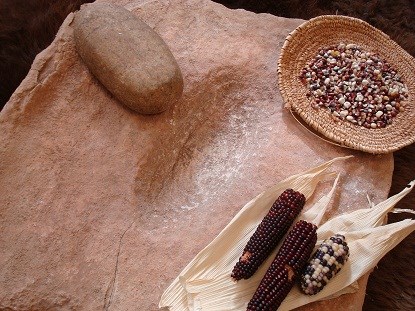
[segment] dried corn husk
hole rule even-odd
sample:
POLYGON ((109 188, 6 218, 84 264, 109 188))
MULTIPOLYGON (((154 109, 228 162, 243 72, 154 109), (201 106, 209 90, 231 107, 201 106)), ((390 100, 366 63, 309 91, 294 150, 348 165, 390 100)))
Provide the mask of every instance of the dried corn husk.
MULTIPOLYGON (((159 303, 159 307, 168 307, 170 311, 186 310, 205 311, 246 310, 246 306, 276 254, 278 247, 268 259, 250 279, 234 282, 230 276, 233 267, 250 237, 277 197, 287 188, 292 188, 303 193, 307 199, 312 195, 317 185, 321 181, 336 175, 326 171, 334 162, 350 158, 344 157, 334 159, 304 173, 292 176, 277 184, 259 195, 244 206, 241 210, 213 241, 200 252, 184 269, 163 294, 159 303)), ((382 226, 385 220, 386 215, 402 197, 413 188, 413 181, 409 188, 405 188, 402 192, 371 208, 362 209, 333 218, 320 227, 318 231, 318 240, 323 240, 334 233, 341 233, 346 236, 351 252, 349 260, 338 275, 318 295, 310 296, 303 295, 297 287, 292 290, 281 306, 279 310, 289 310, 314 301, 332 298, 342 294, 356 291, 358 279, 373 268, 381 258, 411 232, 415 229, 415 220, 405 220, 398 223, 382 226)), ((313 222, 318 225, 321 221, 336 187, 339 176, 337 174, 332 190, 305 212, 298 217, 313 222)))

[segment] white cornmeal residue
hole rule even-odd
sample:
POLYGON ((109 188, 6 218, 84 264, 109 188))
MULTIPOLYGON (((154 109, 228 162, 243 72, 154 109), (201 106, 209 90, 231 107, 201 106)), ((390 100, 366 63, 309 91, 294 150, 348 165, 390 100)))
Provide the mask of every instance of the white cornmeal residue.
POLYGON ((239 185, 239 183, 244 177, 245 167, 250 167, 252 159, 259 157, 262 153, 264 140, 259 137, 268 130, 259 128, 258 116, 255 109, 251 108, 247 102, 248 107, 243 107, 233 108, 222 124, 222 130, 216 132, 210 136, 208 140, 201 144, 196 143, 194 151, 186 170, 180 171, 185 176, 176 176, 174 181, 173 190, 164 199, 171 203, 175 201, 175 198, 182 198, 180 202, 176 202, 173 207, 175 213, 181 218, 185 214, 193 215, 193 210, 203 208, 206 213, 209 207, 215 206, 217 201, 222 201, 226 198, 228 191, 239 185), (184 184, 179 181, 183 178, 187 181, 184 184))
MULTIPOLYGON (((215 152, 208 152, 209 156, 201 161, 198 173, 194 178, 194 183, 196 190, 195 197, 199 198, 198 202, 200 206, 205 206, 226 195, 226 191, 237 181, 240 180, 243 168, 249 161, 258 149, 255 145, 258 129, 252 128, 246 121, 247 118, 232 114, 229 119, 230 122, 226 138, 219 134, 215 137, 213 143, 208 148, 215 152)), ((193 207, 193 204, 185 204, 182 208, 186 208, 186 206, 193 207)))
POLYGON ((197 205, 190 206, 186 205, 180 207, 182 208, 180 209, 189 211, 197 207, 197 205))

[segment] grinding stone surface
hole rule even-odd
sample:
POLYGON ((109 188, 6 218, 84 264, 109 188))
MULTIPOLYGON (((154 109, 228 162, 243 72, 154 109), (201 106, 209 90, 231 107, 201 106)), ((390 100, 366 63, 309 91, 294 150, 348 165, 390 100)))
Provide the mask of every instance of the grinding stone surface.
POLYGON ((145 114, 153 114, 163 112, 176 103, 182 94, 183 88, 183 81, 180 69, 173 55, 164 41, 154 30, 125 8, 114 4, 96 2, 91 4, 85 4, 75 15, 73 23, 75 43, 78 52, 89 69, 102 84, 123 103, 133 110, 145 114))
MULTIPOLYGON (((153 28, 167 43, 182 70, 185 86, 183 95, 177 104, 162 114, 150 116, 139 115, 118 102, 91 74, 76 52, 73 35, 73 15, 68 16, 54 42, 37 57, 30 72, 0 114, 0 292, 0 309, 29 310, 156 310, 162 292, 193 257, 215 237, 245 203, 268 187, 285 178, 337 156, 352 154, 356 157, 336 166, 341 172, 341 181, 329 214, 333 215, 367 206, 366 194, 375 204, 386 199, 390 185, 393 167, 392 155, 375 156, 336 147, 316 139, 295 122, 285 110, 277 86, 277 61, 285 36, 303 21, 230 9, 206 0, 145 1, 126 0, 119 2, 153 28)), ((358 310, 362 307, 367 277, 360 279, 360 292, 310 306, 312 311, 321 308, 358 310)), ((318 188, 313 202, 331 186, 325 183, 318 188)))

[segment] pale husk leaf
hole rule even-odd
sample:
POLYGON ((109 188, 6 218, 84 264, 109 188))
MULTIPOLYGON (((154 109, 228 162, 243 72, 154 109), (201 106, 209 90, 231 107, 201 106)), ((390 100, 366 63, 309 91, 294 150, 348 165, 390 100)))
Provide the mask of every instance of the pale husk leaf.
MULTIPOLYGON (((159 307, 168 307, 171 311, 182 310, 213 311, 236 310, 246 310, 246 306, 278 250, 278 247, 261 266, 251 279, 234 282, 230 276, 233 267, 250 237, 275 200, 285 189, 290 188, 303 192, 308 199, 313 193, 318 182, 328 177, 334 177, 333 173, 324 172, 332 163, 346 157, 334 159, 302 174, 295 175, 286 179, 259 195, 243 207, 240 211, 215 239, 195 257, 172 283, 162 296, 159 307)), ((350 259, 343 268, 341 273, 328 284, 325 289, 315 296, 307 296, 301 293, 297 287, 292 290, 281 306, 279 310, 289 310, 314 301, 332 298, 345 293, 349 293, 357 290, 357 280, 372 269, 383 256, 411 232, 415 229, 415 221, 406 220, 390 225, 380 226, 385 220, 386 214, 391 211, 397 202, 413 188, 414 181, 400 193, 371 208, 362 209, 336 217, 328 221, 318 229, 319 242, 335 233, 341 233, 345 235, 351 251, 350 259)), ((335 189, 339 176, 337 176, 331 191, 300 216, 299 218, 319 224, 328 206, 335 189)))
MULTIPOLYGON (((350 158, 351 156, 335 158, 329 161, 307 171, 287 178, 260 194, 245 205, 215 239, 198 254, 183 270, 162 295, 159 307, 170 307, 171 311, 180 310, 198 310, 192 306, 192 295, 186 293, 186 282, 197 281, 198 284, 203 284, 204 281, 215 279, 225 271, 230 271, 242 252, 245 245, 255 230, 258 224, 266 214, 273 203, 276 199, 285 189, 290 188, 299 191, 305 195, 307 200, 310 198, 319 182, 327 178, 335 176, 335 174, 325 171, 335 162, 350 158)), ((314 206, 310 208, 307 215, 310 221, 320 221, 323 214, 334 191, 334 186, 328 195, 322 197, 314 206)), ((268 258, 268 262, 264 263, 260 269, 251 280, 258 282, 266 270, 277 250, 268 258)), ((252 286, 250 286, 251 290, 248 295, 252 294, 252 286)))
POLYGON ((321 292, 313 296, 305 296, 296 286, 290 293, 280 306, 279 310, 290 310, 295 308, 312 302, 326 299, 352 284, 375 267, 381 258, 404 239, 408 235, 415 230, 415 220, 407 219, 399 222, 377 227, 354 231, 338 232, 346 236, 350 251, 350 257, 339 274, 331 280, 321 292))

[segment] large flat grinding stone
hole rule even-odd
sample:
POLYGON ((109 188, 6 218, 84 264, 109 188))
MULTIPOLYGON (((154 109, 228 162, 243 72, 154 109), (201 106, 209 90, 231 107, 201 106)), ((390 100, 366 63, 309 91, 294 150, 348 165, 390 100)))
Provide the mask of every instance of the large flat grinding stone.
MULTIPOLYGON (((27 77, 16 91, 0 115, 0 266, 0 309, 29 310, 156 310, 162 292, 193 257, 216 236, 246 202, 276 182, 335 157, 353 154, 355 158, 336 164, 343 176, 330 215, 367 206, 366 193, 375 204, 387 198, 393 167, 393 155, 375 156, 333 146, 317 139, 306 131, 285 111, 277 85, 277 61, 285 36, 303 21, 230 9, 206 0, 143 1, 127 0, 115 2, 126 7, 154 29, 169 46, 182 71, 185 87, 181 100, 163 114, 151 116, 138 115, 119 103, 90 73, 75 50, 72 21, 73 15, 68 16, 51 46, 38 55, 27 77)), ((360 281, 360 292, 324 303, 330 307, 359 309, 363 302, 367 277, 360 281)), ((314 199, 331 185, 323 184, 314 199)), ((323 304, 313 304, 315 310, 323 304)))

